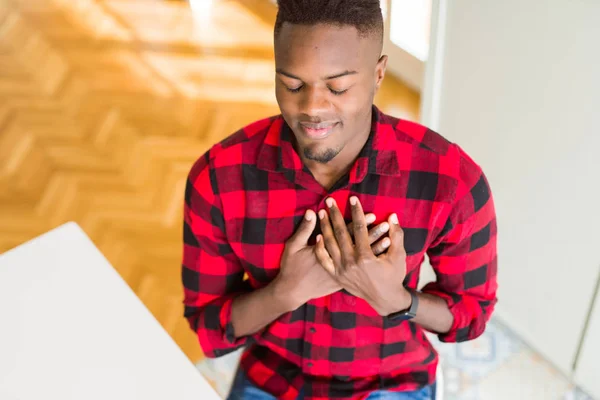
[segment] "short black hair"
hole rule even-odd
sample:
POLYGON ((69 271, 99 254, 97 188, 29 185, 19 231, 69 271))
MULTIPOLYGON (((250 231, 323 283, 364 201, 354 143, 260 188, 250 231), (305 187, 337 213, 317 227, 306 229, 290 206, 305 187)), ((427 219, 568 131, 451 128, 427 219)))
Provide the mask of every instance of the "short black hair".
POLYGON ((277 0, 279 7, 275 24, 274 34, 276 38, 284 22, 293 24, 306 25, 326 24, 336 26, 352 26, 356 28, 360 36, 377 35, 383 42, 383 19, 380 0, 277 0))

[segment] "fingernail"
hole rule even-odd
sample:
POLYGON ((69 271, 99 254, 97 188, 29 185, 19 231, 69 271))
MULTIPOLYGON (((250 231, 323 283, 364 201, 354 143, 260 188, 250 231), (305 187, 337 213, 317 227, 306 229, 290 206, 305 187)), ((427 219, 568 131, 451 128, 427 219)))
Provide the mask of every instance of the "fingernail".
POLYGON ((392 214, 390 220, 391 218, 391 222, 397 225, 399 224, 398 218, 396 213, 392 214))
POLYGON ((326 214, 325 210, 320 210, 319 213, 319 218, 322 219, 324 218, 326 214))
POLYGON ((322 236, 320 234, 318 235, 317 235, 316 239, 316 243, 319 243, 321 240, 322 236))
POLYGON ((391 243, 389 238, 384 238, 382 241, 382 246, 385 248, 389 247, 391 243))
POLYGON ((350 203, 353 207, 354 206, 357 204, 357 199, 358 201, 357 197, 353 196, 350 199, 350 203))
POLYGON ((386 222, 385 222, 381 224, 381 228, 382 232, 387 232, 389 229, 389 224, 386 222))
POLYGON ((369 214, 366 216, 366 220, 368 224, 372 223, 376 220, 376 216, 372 214, 369 214))
POLYGON ((326 203, 329 208, 333 207, 334 203, 335 203, 333 198, 328 198, 326 201, 326 203))

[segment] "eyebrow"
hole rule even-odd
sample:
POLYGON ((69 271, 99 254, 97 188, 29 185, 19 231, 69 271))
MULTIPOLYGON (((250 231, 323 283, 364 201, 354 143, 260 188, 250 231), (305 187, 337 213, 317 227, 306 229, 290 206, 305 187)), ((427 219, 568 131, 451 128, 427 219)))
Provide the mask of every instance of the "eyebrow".
MULTIPOLYGON (((338 78, 349 75, 357 74, 359 72, 355 71, 346 70, 346 71, 333 75, 324 78, 324 80, 330 80, 338 78)), ((277 68, 275 72, 293 79, 301 80, 303 80, 298 77, 279 68, 277 68)))

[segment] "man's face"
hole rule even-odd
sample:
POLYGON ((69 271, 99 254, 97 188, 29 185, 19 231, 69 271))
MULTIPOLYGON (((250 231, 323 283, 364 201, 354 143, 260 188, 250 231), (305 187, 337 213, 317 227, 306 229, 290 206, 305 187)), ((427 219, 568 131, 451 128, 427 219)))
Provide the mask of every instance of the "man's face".
POLYGON ((379 58, 381 46, 380 41, 374 34, 362 38, 356 29, 350 26, 338 27, 320 24, 313 26, 296 25, 284 23, 275 41, 276 85, 276 97, 283 117, 294 133, 299 149, 305 158, 322 163, 330 162, 356 135, 362 135, 370 129, 373 98, 385 74, 386 57, 379 58))

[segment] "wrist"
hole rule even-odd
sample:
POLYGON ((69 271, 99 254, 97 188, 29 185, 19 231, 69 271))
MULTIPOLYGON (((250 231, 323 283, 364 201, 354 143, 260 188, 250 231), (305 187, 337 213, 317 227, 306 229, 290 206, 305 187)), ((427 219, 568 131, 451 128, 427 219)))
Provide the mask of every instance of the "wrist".
POLYGON ((393 296, 389 296, 384 303, 377 309, 378 313, 382 316, 386 316, 400 311, 407 310, 411 307, 412 303, 412 297, 409 291, 403 286, 400 290, 396 291, 393 296))

